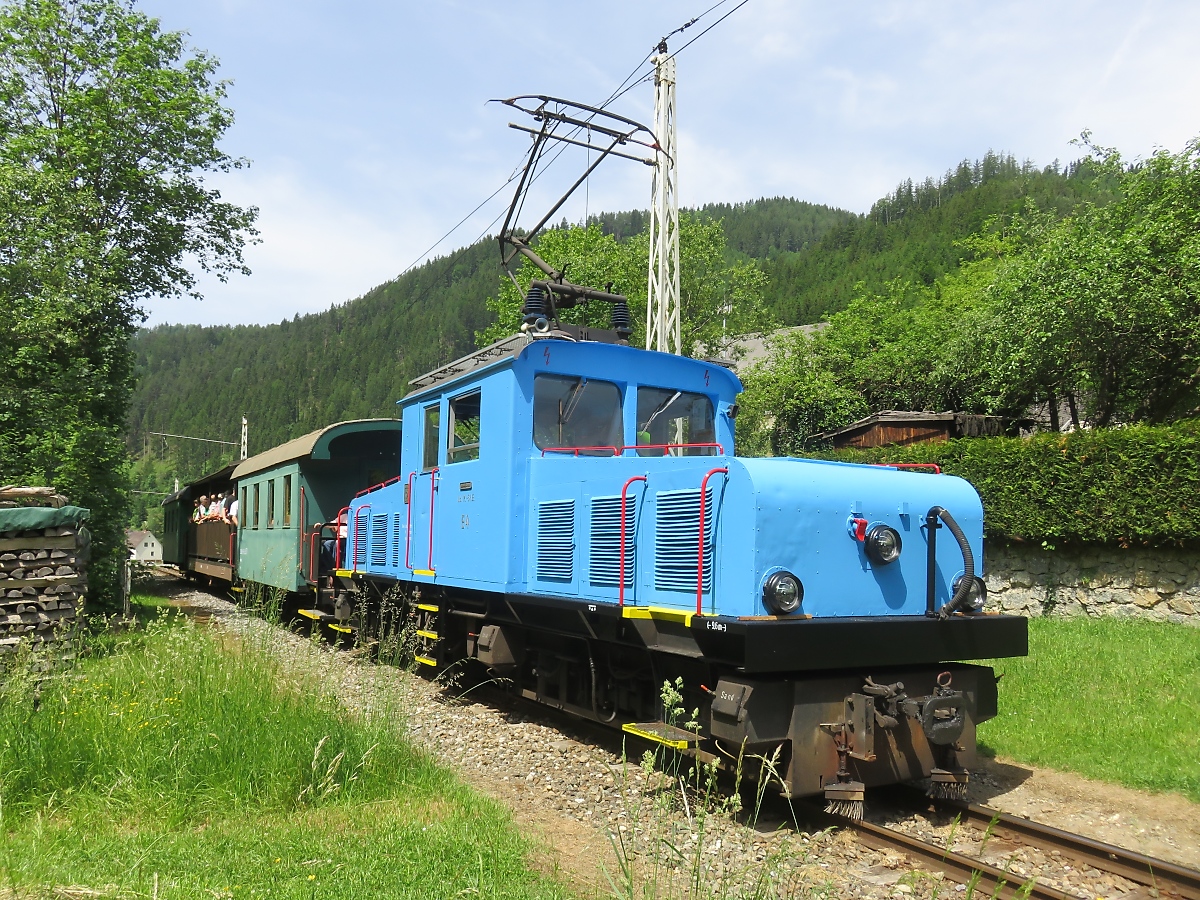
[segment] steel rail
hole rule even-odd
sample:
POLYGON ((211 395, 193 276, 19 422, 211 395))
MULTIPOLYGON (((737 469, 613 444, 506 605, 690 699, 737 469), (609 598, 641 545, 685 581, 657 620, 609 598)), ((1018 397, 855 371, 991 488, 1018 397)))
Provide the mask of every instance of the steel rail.
POLYGON ((1100 870, 1155 889, 1160 895, 1169 894, 1193 900, 1200 900, 1200 872, 1166 861, 984 806, 947 800, 929 801, 939 811, 959 815, 962 822, 981 824, 995 836, 1012 842, 1059 850, 1074 859, 1100 870))
POLYGON ((866 821, 850 821, 839 817, 827 816, 843 826, 853 828, 862 844, 877 850, 900 850, 913 862, 928 870, 943 873, 952 880, 962 884, 974 883, 976 896, 983 896, 999 900, 1081 900, 1079 895, 1066 892, 991 865, 979 859, 963 855, 904 833, 866 821))

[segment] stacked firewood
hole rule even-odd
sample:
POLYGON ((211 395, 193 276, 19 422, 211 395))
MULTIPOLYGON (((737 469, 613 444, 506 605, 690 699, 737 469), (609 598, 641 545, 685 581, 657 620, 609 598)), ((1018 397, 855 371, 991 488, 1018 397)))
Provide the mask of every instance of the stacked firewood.
MULTIPOLYGON (((29 530, 0 530, 0 653, 9 652, 25 640, 50 650, 68 644, 75 635, 86 591, 86 565, 91 537, 81 522, 29 530)), ((66 499, 49 488, 33 488, 0 486, 0 509, 38 507, 49 513, 66 506, 66 499)), ((0 524, 6 520, 0 511, 0 524)))

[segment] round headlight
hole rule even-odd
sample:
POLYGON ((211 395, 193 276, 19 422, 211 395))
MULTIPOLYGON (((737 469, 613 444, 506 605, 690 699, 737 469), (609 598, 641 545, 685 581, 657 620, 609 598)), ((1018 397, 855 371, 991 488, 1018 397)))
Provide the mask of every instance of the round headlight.
POLYGON ((865 536, 865 551, 871 562, 877 565, 883 565, 893 562, 899 558, 902 548, 902 542, 900 534, 894 529, 885 525, 879 524, 872 527, 865 536))
MULTIPOLYGON (((970 613, 982 612, 986 602, 987 590, 984 581, 979 577, 974 577, 972 586, 969 590, 966 601, 962 606, 962 611, 970 613)), ((964 576, 960 574, 954 579, 951 589, 951 597, 956 593, 964 576)))
POLYGON ((782 571, 773 573, 766 581, 763 591, 763 597, 765 605, 773 614, 782 615, 796 612, 800 607, 803 600, 804 591, 802 583, 797 577, 786 571, 782 571))

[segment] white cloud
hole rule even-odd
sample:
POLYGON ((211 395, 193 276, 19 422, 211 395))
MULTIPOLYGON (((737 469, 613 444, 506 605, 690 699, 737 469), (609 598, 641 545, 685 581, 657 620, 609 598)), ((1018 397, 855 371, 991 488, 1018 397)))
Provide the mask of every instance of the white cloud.
POLYGON ((384 222, 361 211, 336 194, 284 165, 237 173, 221 186, 223 195, 234 203, 259 206, 260 243, 245 251, 252 276, 232 276, 225 285, 212 276, 201 277, 202 302, 161 299, 151 304, 149 324, 177 321, 217 324, 264 323, 327 308, 332 304, 344 302, 397 275, 428 242, 421 244, 431 227, 424 215, 403 217, 402 222, 384 222))

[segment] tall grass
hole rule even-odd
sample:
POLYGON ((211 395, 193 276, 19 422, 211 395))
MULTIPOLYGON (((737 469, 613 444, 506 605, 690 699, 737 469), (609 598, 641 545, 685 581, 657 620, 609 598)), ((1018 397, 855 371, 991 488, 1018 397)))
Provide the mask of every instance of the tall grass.
POLYGON ((279 658, 233 641, 223 648, 218 635, 183 622, 171 624, 152 622, 138 652, 114 653, 72 676, 44 685, 37 703, 31 677, 11 677, 0 690, 0 790, 9 811, 28 807, 50 793, 60 798, 92 792, 109 804, 153 805, 160 813, 182 822, 243 806, 284 809, 339 794, 355 800, 376 799, 396 789, 395 774, 427 783, 440 777, 433 765, 403 744, 395 727, 385 716, 354 722, 341 713, 333 696, 319 683, 310 683, 303 668, 289 669, 279 658))
POLYGON ((371 715, 349 715, 306 653, 292 659, 248 639, 174 618, 159 619, 71 671, 39 684, 35 665, 11 668, 0 690, 0 896, 52 896, 57 885, 83 886, 91 896, 216 897, 461 897, 477 894, 518 898, 562 897, 562 887, 527 867, 529 849, 501 807, 479 796, 401 738, 397 705, 380 696, 371 715))
POLYGON ((1177 792, 1200 802, 1200 628, 1165 623, 1107 618, 1037 619, 1029 621, 1030 648, 1028 657, 991 662, 1004 677, 1000 685, 1000 715, 979 727, 980 741, 993 751, 1023 762, 1069 771, 1142 789, 1177 792))

